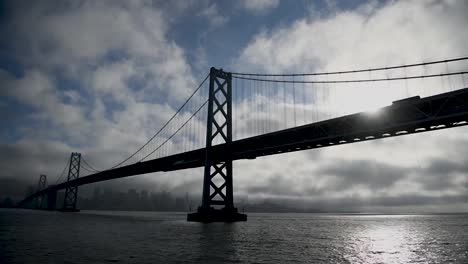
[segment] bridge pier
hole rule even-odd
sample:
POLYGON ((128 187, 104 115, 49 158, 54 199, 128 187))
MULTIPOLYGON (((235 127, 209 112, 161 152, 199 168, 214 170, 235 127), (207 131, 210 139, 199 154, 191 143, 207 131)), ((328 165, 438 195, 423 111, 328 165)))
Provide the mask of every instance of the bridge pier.
POLYGON ((208 109, 206 145, 202 204, 196 212, 187 215, 187 221, 200 222, 206 223, 213 222, 224 222, 247 221, 247 215, 239 213, 234 206, 233 199, 233 182, 232 178, 233 172, 232 159, 225 159, 221 160, 214 156, 212 152, 212 146, 214 141, 217 137, 221 139, 222 143, 229 145, 232 141, 232 78, 231 73, 227 73, 211 67, 210 75, 208 109), (225 206, 220 209, 215 207, 225 206))
POLYGON ((57 191, 48 191, 46 195, 47 197, 47 210, 54 210, 56 209, 57 191))
POLYGON ((196 212, 187 215, 187 221, 194 222, 210 223, 213 222, 230 222, 247 221, 247 215, 245 214, 238 213, 237 208, 229 208, 225 207, 220 209, 216 209, 212 207, 205 208, 201 205, 196 212))

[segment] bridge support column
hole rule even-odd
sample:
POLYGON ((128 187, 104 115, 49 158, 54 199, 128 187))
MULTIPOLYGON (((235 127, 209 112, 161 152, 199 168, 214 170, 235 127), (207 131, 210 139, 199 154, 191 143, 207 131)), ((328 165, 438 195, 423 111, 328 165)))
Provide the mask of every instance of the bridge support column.
POLYGON ((47 193, 47 210, 55 210, 56 208, 57 192, 55 191, 50 191, 48 192, 47 193))
MULTIPOLYGON (((65 193, 63 207, 60 211, 67 212, 76 212, 80 211, 76 208, 78 188, 77 186, 66 187, 65 193)), ((71 155, 67 181, 75 180, 75 179, 79 178, 80 167, 81 155, 80 153, 74 153, 74 151, 71 155)))
MULTIPOLYGON (((37 191, 38 192, 46 188, 47 184, 47 176, 41 174, 39 179, 37 191)), ((45 207, 45 203, 46 199, 45 195, 41 195, 36 198, 36 206, 35 204, 36 209, 42 209, 45 207)))
POLYGON ((233 199, 233 182, 232 177, 233 173, 232 158, 221 158, 213 155, 212 146, 214 142, 230 144, 232 141, 232 80, 231 73, 227 73, 211 67, 210 76, 207 125, 205 167, 204 174, 202 204, 196 213, 188 214, 187 220, 197 222, 225 222, 246 221, 248 217, 244 214, 240 214, 234 206, 233 199))

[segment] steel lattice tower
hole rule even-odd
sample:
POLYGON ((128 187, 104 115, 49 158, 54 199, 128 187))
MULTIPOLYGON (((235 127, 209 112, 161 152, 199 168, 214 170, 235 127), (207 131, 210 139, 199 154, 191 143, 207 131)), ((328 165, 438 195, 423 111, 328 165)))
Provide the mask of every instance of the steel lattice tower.
POLYGON ((220 143, 229 144, 232 142, 232 78, 231 73, 224 72, 211 67, 210 74, 207 125, 205 162, 203 188, 202 205, 198 209, 198 213, 188 214, 187 221, 208 222, 221 222, 246 221, 246 215, 238 213, 233 203, 233 182, 232 177, 233 173, 232 158, 227 158, 220 160, 213 156, 212 147, 214 142, 217 137, 221 139, 220 143), (211 206, 225 206, 221 209, 216 209, 211 206))
MULTIPOLYGON (((77 211, 76 207, 77 199, 78 188, 77 186, 73 186, 71 187, 67 187, 65 192, 63 208, 62 211, 77 211)), ((79 178, 80 166, 81 159, 81 155, 82 154, 73 152, 71 155, 67 181, 68 182, 75 179, 79 178)))
MULTIPOLYGON (((38 192, 45 189, 47 185, 47 176, 45 175, 40 175, 40 177, 38 183, 37 192, 38 192)), ((36 208, 44 208, 45 204, 45 198, 42 194, 42 196, 37 197, 36 202, 36 208)))

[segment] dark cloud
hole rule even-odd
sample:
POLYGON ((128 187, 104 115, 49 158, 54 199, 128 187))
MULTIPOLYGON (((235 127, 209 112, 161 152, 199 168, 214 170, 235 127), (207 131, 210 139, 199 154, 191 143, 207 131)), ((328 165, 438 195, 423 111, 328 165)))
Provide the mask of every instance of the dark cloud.
POLYGON ((358 185, 367 187, 372 190, 387 188, 392 186, 397 182, 407 176, 412 171, 405 168, 386 164, 375 161, 365 160, 335 160, 319 168, 316 172, 319 177, 334 176, 338 179, 333 186, 327 186, 328 189, 337 191, 344 190, 352 186, 358 185))
POLYGON ((429 167, 421 169, 416 177, 418 182, 420 182, 426 190, 437 191, 435 190, 444 191, 442 190, 456 189, 460 187, 460 184, 466 188, 468 181, 468 163, 461 161, 457 161, 445 159, 432 159, 429 163, 429 167), (463 178, 462 182, 459 182, 460 178, 463 178))
POLYGON ((268 177, 266 181, 252 185, 248 185, 247 192, 253 195, 259 194, 277 196, 293 196, 300 197, 326 195, 326 192, 338 192, 346 190, 351 187, 356 186, 362 189, 369 189, 375 191, 382 189, 390 188, 400 180, 405 179, 413 170, 368 160, 358 160, 354 161, 346 160, 335 160, 324 165, 318 164, 318 168, 312 172, 304 172, 300 175, 294 173, 282 175, 278 174, 268 177), (316 181, 321 178, 326 179, 327 184, 320 186, 315 185, 316 181))
POLYGON ((265 203, 274 208, 294 208, 295 210, 312 211, 337 212, 371 212, 376 213, 380 212, 384 213, 393 212, 424 212, 425 208, 430 208, 428 212, 456 212, 460 206, 468 202, 468 195, 450 195, 434 196, 414 194, 409 195, 391 196, 377 196, 370 199, 362 197, 344 197, 342 198, 324 197, 316 199, 310 199, 306 200, 301 198, 271 198, 255 200, 250 199, 250 204, 260 204, 265 203))
POLYGON ((294 184, 293 181, 288 180, 288 176, 276 174, 272 175, 274 176, 268 178, 265 183, 264 181, 260 184, 252 184, 247 187, 247 193, 255 195, 259 194, 264 195, 264 194, 271 195, 276 195, 280 196, 285 195, 303 195, 302 190, 298 189, 294 184))
MULTIPOLYGON (((0 201, 2 201, 6 198, 9 197, 15 201, 17 201, 23 198, 24 198, 27 193, 28 187, 30 187, 34 188, 38 185, 35 185, 31 182, 25 179, 18 179, 7 177, 0 177, 0 201)), ((39 177, 37 177, 38 181, 39 177)))
POLYGON ((72 151, 64 144, 52 141, 43 141, 41 142, 19 142, 16 144, 0 144, 0 158, 2 170, 0 173, 0 177, 13 177, 19 180, 24 180, 35 179, 39 177, 39 174, 49 174, 49 177, 53 178, 57 176, 50 173, 53 172, 59 174, 61 169, 65 166, 67 159, 72 151))

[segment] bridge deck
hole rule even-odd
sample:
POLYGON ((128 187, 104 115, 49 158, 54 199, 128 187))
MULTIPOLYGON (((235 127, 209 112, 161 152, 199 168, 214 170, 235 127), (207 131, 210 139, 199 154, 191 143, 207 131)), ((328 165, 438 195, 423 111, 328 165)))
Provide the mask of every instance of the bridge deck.
MULTIPOLYGON (((320 148, 410 134, 430 131, 466 125, 468 120, 468 88, 420 99, 419 97, 398 101, 389 106, 381 108, 374 114, 363 112, 292 128, 236 141, 229 144, 217 145, 213 147, 214 156, 215 160, 231 159, 235 160, 244 159, 252 159, 258 157, 309 149, 320 148)), ((29 196, 23 200, 20 204, 51 191, 61 190, 69 186, 76 186, 113 179, 161 171, 171 171, 205 166, 205 148, 196 150, 105 171, 53 186, 29 196)))

